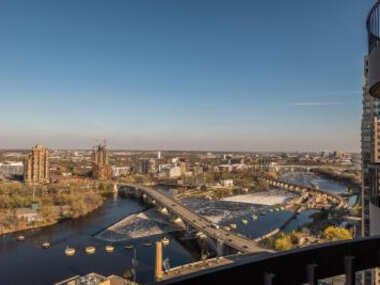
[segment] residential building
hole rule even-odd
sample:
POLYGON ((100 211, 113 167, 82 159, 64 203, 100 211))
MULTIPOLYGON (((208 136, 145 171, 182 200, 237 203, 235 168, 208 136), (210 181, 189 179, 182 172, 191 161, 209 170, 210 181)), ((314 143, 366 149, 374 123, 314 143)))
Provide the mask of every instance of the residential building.
POLYGON ((110 179, 112 176, 112 168, 109 163, 108 153, 106 148, 106 144, 104 143, 105 144, 100 144, 93 149, 92 158, 93 163, 92 170, 92 174, 93 178, 102 180, 105 179, 110 179))
POLYGON ((32 152, 27 157, 24 164, 24 179, 25 183, 30 184, 40 184, 49 183, 49 153, 48 149, 41 145, 36 145, 32 148, 32 152))
POLYGON ((150 173, 155 173, 157 169, 156 165, 156 161, 155 159, 141 158, 138 162, 138 173, 146 175, 150 173))
POLYGON ((35 222, 41 220, 41 218, 37 210, 29 208, 17 208, 15 211, 15 217, 18 219, 24 219, 29 223, 35 222))
MULTIPOLYGON (((365 59, 364 70, 363 109, 362 117, 361 134, 362 170, 362 232, 363 236, 374 235, 380 234, 380 122, 380 105, 379 101, 380 95, 380 20, 378 15, 380 14, 380 1, 378 0, 369 13, 367 20, 368 44, 368 54, 365 59)), ((364 284, 379 284, 379 270, 375 269, 372 273, 372 282, 369 275, 365 273, 364 284)))

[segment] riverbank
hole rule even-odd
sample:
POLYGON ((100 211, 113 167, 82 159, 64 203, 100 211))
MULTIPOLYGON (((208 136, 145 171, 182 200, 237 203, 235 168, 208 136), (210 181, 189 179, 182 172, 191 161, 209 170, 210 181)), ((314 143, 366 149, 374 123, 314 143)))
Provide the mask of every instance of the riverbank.
MULTIPOLYGON (((74 208, 68 209, 67 207, 65 211, 71 211, 76 213, 72 216, 70 216, 59 214, 56 218, 48 217, 42 215, 40 220, 35 222, 29 223, 23 218, 19 218, 15 217, 14 210, 6 210, 0 211, 0 236, 13 233, 21 232, 29 230, 51 226, 66 220, 77 219, 85 216, 93 212, 103 206, 105 199, 103 198, 96 203, 97 204, 92 204, 83 209, 81 209, 78 213, 78 209, 74 208)), ((56 211, 62 211, 57 209, 56 211)))
POLYGON ((312 172, 324 177, 346 184, 351 187, 356 188, 360 188, 361 186, 361 180, 360 173, 357 171, 353 171, 343 170, 328 168, 317 168, 312 170, 312 172))
POLYGON ((112 192, 112 187, 104 187, 103 183, 97 186, 80 183, 68 185, 52 184, 32 191, 28 186, 21 184, 0 184, 0 235, 44 227, 51 226, 64 220, 80 218, 94 211, 102 206, 106 198, 112 192))

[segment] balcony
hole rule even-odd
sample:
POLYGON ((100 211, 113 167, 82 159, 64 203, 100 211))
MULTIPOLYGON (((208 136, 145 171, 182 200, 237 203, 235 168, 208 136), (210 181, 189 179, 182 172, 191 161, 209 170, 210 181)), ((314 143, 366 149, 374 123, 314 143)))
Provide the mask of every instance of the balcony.
POLYGON ((345 274, 346 284, 354 285, 357 277, 355 273, 380 266, 380 236, 371 237, 355 240, 336 242, 308 247, 274 254, 246 256, 242 256, 241 260, 233 263, 208 270, 199 271, 191 274, 168 280, 162 282, 158 282, 159 285, 183 285, 206 284, 241 284, 276 285, 301 284, 306 283, 310 285, 316 285, 319 280, 338 275, 345 274))

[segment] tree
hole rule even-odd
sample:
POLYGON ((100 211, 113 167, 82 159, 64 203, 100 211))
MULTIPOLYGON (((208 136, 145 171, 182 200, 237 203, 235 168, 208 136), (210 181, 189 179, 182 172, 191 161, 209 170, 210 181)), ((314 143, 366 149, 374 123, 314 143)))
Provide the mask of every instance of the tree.
POLYGON ((289 236, 282 234, 280 237, 275 240, 275 242, 274 246, 276 250, 281 251, 288 250, 292 249, 293 245, 291 240, 289 236))
POLYGON ((324 235, 327 239, 332 240, 343 240, 352 239, 352 233, 348 229, 341 227, 328 226, 324 231, 324 235))

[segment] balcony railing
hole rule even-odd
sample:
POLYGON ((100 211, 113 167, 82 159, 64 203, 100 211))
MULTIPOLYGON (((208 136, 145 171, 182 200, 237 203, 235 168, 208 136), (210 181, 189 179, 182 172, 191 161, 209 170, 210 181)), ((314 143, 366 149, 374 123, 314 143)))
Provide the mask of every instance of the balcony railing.
POLYGON ((271 254, 263 256, 250 256, 228 265, 201 271, 161 282, 158 284, 177 284, 181 285, 208 284, 263 284, 267 285, 274 284, 299 284, 306 283, 312 285, 316 285, 318 280, 344 274, 346 278, 346 284, 351 285, 355 284, 356 272, 362 271, 380 266, 380 236, 375 236, 355 240, 336 242, 313 246, 281 253, 271 254))

